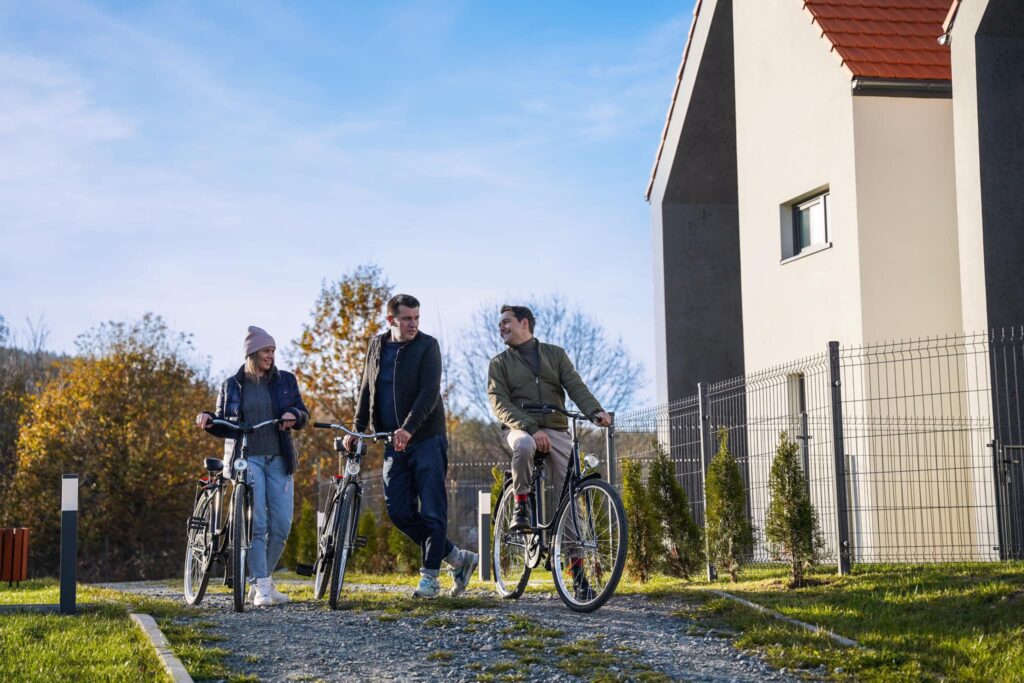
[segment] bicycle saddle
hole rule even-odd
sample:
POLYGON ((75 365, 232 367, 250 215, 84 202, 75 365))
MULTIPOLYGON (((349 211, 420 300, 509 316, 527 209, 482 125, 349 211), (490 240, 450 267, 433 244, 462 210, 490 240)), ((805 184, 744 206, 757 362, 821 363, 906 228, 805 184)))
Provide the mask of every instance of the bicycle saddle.
POLYGON ((219 471, 223 469, 223 460, 216 458, 205 458, 205 466, 206 470, 210 472, 214 472, 219 471))

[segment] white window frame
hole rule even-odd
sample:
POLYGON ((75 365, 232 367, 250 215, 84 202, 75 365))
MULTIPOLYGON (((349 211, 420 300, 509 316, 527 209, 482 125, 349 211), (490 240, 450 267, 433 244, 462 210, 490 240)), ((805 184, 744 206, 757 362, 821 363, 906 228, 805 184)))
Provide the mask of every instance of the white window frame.
POLYGON ((829 188, 825 186, 781 205, 780 209, 781 227, 780 233, 781 241, 781 264, 786 263, 831 247, 831 202, 829 188), (805 243, 801 228, 801 212, 820 205, 821 211, 818 226, 811 226, 805 243))

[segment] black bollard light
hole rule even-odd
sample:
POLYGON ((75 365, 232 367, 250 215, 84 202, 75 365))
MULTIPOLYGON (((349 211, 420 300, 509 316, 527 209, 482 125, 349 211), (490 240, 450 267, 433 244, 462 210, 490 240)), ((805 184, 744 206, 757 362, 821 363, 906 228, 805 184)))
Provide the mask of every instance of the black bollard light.
POLYGON ((64 474, 62 480, 62 493, 60 563, 60 614, 76 614, 77 546, 78 487, 79 483, 77 474, 64 474))

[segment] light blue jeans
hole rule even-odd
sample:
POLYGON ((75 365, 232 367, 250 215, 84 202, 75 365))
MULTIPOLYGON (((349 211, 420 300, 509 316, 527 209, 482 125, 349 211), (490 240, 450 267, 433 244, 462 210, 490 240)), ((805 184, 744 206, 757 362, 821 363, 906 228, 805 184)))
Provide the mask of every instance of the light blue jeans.
POLYGON ((278 456, 268 460, 267 456, 249 456, 248 461, 248 480, 251 486, 253 498, 252 543, 247 560, 249 572, 252 578, 267 578, 276 566, 284 548, 292 524, 294 491, 293 477, 286 472, 285 458, 278 456))

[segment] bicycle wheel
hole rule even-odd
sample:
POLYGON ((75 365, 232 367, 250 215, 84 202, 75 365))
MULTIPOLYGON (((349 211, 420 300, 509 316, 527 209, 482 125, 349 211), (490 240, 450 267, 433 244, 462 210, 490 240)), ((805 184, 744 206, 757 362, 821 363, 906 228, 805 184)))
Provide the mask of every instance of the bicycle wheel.
POLYGON ((569 608, 578 612, 591 612, 603 605, 613 593, 620 579, 626 560, 628 530, 623 506, 619 494, 606 482, 596 479, 584 481, 575 491, 572 498, 559 513, 552 553, 552 570, 558 594, 569 608))
POLYGON ((236 484, 233 494, 231 539, 232 549, 232 581, 234 608, 236 612, 244 612, 244 603, 246 598, 247 582, 246 560, 250 542, 250 522, 249 516, 250 506, 248 485, 236 484))
POLYGON ((187 605, 198 605, 204 596, 209 580, 210 563, 213 555, 213 516, 212 493, 203 493, 196 502, 188 522, 184 574, 184 597, 187 605))
POLYGON ((493 528, 494 532, 492 554, 493 573, 499 595, 507 599, 516 599, 522 595, 528 582, 531 570, 527 563, 527 536, 521 532, 509 530, 515 503, 514 490, 510 484, 505 485, 495 516, 493 528))
POLYGON ((338 598, 343 585, 347 562, 354 544, 356 519, 359 505, 357 486, 353 483, 346 486, 341 498, 340 511, 336 528, 336 549, 331 574, 331 583, 329 593, 329 605, 332 610, 338 609, 338 598))
POLYGON ((318 535, 317 556, 315 565, 314 598, 318 600, 323 598, 327 590, 331 574, 331 570, 337 546, 337 534, 336 529, 341 499, 340 492, 337 487, 332 485, 332 495, 326 509, 326 517, 318 535))

